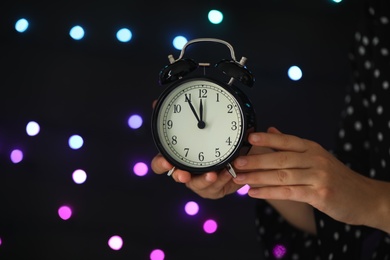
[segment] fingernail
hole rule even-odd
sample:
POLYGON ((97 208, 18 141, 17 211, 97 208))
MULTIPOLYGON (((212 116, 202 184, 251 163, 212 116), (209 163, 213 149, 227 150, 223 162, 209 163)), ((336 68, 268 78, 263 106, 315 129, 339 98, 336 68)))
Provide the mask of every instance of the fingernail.
POLYGON ((205 178, 206 181, 208 182, 212 182, 213 180, 212 176, 210 174, 206 173, 205 178))
POLYGON ((258 142, 260 140, 260 136, 254 133, 255 134, 251 134, 250 137, 251 141, 254 142, 258 142))
POLYGON ((236 159, 236 166, 243 166, 247 164, 247 160, 245 158, 241 157, 240 157, 236 159))
POLYGON ((237 174, 236 178, 234 179, 238 181, 243 181, 245 178, 244 174, 237 174))

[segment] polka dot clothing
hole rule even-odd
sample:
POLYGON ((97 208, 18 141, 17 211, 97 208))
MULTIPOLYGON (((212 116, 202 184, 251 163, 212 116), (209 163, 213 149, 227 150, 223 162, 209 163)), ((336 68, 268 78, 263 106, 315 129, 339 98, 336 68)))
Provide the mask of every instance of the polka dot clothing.
MULTIPOLYGON (((354 72, 351 85, 345 99, 345 108, 342 114, 342 121, 337 137, 337 148, 334 152, 337 157, 357 172, 379 180, 390 181, 390 0, 367 0, 365 4, 365 9, 359 29, 355 34, 353 41, 354 45, 350 57, 354 72)), ((319 259, 323 260, 350 259, 371 259, 390 260, 390 235, 384 232, 364 226, 349 225, 336 221, 323 213, 315 210, 315 216, 317 228, 317 236, 310 235, 292 227, 274 210, 264 201, 259 200, 257 210, 258 216, 256 223, 259 239, 263 248, 265 259, 319 259)))

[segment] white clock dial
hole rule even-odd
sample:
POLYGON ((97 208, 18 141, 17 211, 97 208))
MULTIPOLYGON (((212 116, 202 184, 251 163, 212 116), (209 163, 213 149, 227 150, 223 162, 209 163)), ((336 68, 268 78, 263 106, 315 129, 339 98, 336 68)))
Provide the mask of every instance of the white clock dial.
POLYGON ((157 117, 157 131, 161 144, 170 157, 182 164, 191 167, 200 169, 220 164, 230 158, 237 150, 244 133, 243 124, 244 117, 240 105, 234 96, 222 87, 215 83, 207 80, 191 80, 183 83, 175 87, 164 99, 160 106, 159 113, 157 117))

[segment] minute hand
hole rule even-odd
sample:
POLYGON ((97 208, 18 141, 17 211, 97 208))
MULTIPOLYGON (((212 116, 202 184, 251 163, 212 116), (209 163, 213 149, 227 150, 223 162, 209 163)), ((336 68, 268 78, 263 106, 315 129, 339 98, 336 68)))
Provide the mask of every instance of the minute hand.
POLYGON ((189 104, 190 107, 198 122, 200 122, 200 119, 196 112, 194 107, 191 102, 190 100, 186 95, 186 100, 189 104))

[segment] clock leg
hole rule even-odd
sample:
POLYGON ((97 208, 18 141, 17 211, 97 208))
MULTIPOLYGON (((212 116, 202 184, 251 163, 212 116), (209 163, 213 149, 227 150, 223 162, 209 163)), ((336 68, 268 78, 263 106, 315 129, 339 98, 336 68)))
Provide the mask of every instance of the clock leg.
POLYGON ((233 168, 229 162, 226 167, 227 167, 228 172, 232 175, 233 178, 236 178, 237 176, 233 168))
POLYGON ((173 173, 175 169, 175 167, 174 167, 168 171, 167 176, 171 176, 173 173))

